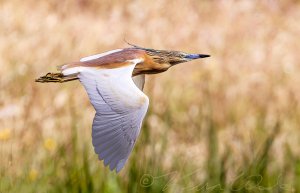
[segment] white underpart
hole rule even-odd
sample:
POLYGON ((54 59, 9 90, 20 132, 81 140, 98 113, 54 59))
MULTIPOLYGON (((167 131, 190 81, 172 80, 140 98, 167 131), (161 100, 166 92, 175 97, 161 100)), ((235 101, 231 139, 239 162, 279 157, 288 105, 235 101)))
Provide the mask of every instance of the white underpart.
POLYGON ((140 58, 128 61, 130 65, 118 68, 110 69, 85 68, 75 67, 79 72, 78 77, 88 93, 89 99, 96 111, 92 127, 92 141, 95 151, 98 155, 99 159, 104 160, 104 165, 109 165, 110 169, 119 172, 124 166, 133 148, 140 131, 141 126, 148 107, 149 101, 148 97, 138 88, 137 88, 132 79, 132 73, 136 64, 142 61, 140 58))
POLYGON ((97 59, 104 56, 117 52, 121 51, 122 50, 124 49, 116 49, 114 50, 113 50, 106 52, 98 54, 85 57, 80 59, 80 62, 83 62, 92 60, 97 59))

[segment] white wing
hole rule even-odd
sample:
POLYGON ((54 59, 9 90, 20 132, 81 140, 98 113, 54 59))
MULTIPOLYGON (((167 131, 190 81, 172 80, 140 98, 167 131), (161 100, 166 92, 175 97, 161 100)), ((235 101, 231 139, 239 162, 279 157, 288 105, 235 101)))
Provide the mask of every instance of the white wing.
POLYGON ((97 153, 100 160, 104 160, 105 166, 109 165, 111 170, 116 169, 118 173, 124 166, 139 134, 142 122, 148 108, 149 100, 147 96, 138 88, 136 86, 131 78, 134 67, 140 60, 127 61, 129 65, 121 68, 111 69, 96 69, 86 68, 86 70, 81 71, 78 76, 81 82, 84 86, 89 96, 90 100, 96 111, 92 127, 92 142, 96 153, 97 153))

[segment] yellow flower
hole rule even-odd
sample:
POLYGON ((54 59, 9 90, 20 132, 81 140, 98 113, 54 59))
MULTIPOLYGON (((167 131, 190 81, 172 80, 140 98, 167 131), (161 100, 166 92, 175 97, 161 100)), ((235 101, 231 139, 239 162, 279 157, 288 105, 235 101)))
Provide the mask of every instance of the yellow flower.
POLYGON ((5 141, 10 139, 11 135, 11 129, 6 128, 1 130, 0 131, 0 141, 5 141))
POLYGON ((37 170, 32 168, 29 172, 28 176, 29 180, 33 182, 34 181, 37 179, 38 175, 38 171, 37 170))
POLYGON ((48 138, 44 140, 44 145, 45 149, 51 152, 53 152, 56 148, 57 145, 55 140, 52 138, 48 138))

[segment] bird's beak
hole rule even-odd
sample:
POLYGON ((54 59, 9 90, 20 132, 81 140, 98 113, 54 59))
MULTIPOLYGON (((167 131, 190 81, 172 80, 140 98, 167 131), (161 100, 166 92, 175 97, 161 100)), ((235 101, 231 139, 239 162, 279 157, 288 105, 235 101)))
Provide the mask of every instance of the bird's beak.
POLYGON ((184 56, 184 58, 192 60, 195 59, 203 58, 210 57, 210 55, 200 54, 188 54, 184 56))

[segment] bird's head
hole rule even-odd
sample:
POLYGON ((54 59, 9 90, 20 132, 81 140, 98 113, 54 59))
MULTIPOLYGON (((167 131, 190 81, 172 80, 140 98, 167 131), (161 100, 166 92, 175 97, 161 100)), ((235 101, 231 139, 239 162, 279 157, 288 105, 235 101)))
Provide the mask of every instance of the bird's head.
POLYGON ((158 50, 147 48, 140 47, 132 44, 129 44, 132 46, 137 49, 140 49, 146 51, 147 55, 151 56, 153 60, 157 63, 162 64, 168 64, 171 66, 181 63, 187 62, 196 59, 210 57, 210 55, 202 54, 191 54, 179 51, 160 50, 158 50))

